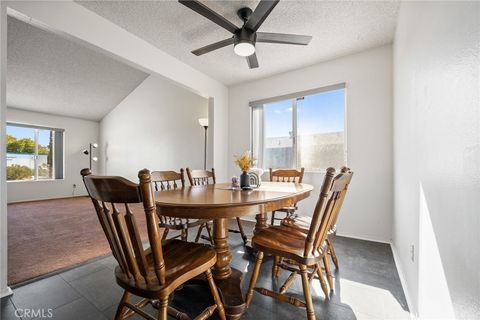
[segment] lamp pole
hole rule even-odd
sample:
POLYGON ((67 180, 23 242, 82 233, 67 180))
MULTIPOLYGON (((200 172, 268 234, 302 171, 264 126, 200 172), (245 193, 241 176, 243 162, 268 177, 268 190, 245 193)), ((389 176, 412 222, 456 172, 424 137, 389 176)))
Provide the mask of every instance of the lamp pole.
MULTIPOLYGON (((90 143, 89 145, 89 149, 88 153, 89 157, 89 165, 90 171, 92 168, 92 160, 95 161, 97 161, 97 157, 93 157, 92 154, 92 149, 95 148, 95 149, 98 148, 98 144, 96 143, 90 143)), ((86 155, 86 150, 84 152, 86 155)))
POLYGON ((204 126, 205 131, 203 132, 205 132, 204 143, 204 170, 206 170, 206 160, 207 144, 207 132, 208 126, 204 126))
POLYGON ((89 146, 89 168, 91 171, 92 165, 92 143, 90 143, 89 146))
POLYGON ((204 170, 206 170, 206 162, 207 144, 207 131, 209 123, 208 122, 208 118, 202 118, 198 119, 199 124, 204 128, 204 170))

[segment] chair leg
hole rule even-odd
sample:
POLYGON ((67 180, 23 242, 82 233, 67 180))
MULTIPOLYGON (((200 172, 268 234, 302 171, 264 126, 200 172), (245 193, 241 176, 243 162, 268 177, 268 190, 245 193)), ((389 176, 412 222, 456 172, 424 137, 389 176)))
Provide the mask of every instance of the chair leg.
POLYGON ((323 273, 322 269, 319 263, 316 266, 315 271, 316 269, 317 276, 319 279, 321 287, 325 295, 325 298, 328 299, 330 298, 329 294, 329 290, 326 283, 323 273))
POLYGON ((182 229, 181 232, 181 240, 183 241, 187 241, 188 239, 188 229, 182 229))
POLYGON ((168 320, 168 306, 169 296, 165 297, 160 300, 160 304, 158 314, 158 320, 168 320))
POLYGON ((129 292, 125 291, 117 308, 117 309, 115 317, 115 320, 121 320, 123 319, 125 308, 126 310, 125 303, 128 303, 128 301, 131 295, 129 292))
POLYGON ((214 243, 212 234, 212 230, 211 226, 207 221, 206 225, 206 229, 208 234, 209 240, 212 246, 214 246, 214 243))
POLYGON ((247 293, 245 300, 245 302, 248 308, 253 296, 253 290, 257 281, 261 265, 263 259, 264 253, 260 251, 258 251, 256 261, 252 275, 247 293))
POLYGON ((328 255, 325 253, 323 257, 323 262, 325 267, 325 271, 330 289, 332 291, 334 288, 333 279, 330 267, 329 258, 328 260, 328 255))
POLYGON ((196 243, 198 242, 201 236, 201 234, 205 225, 206 224, 201 224, 199 227, 197 234, 194 241, 196 243))
POLYGON ((293 282, 297 274, 296 272, 291 272, 291 273, 287 279, 281 287, 279 291, 280 294, 284 294, 286 292, 293 282))
POLYGON ((275 256, 274 261, 272 268, 272 277, 277 278, 278 278, 281 271, 281 269, 279 266, 282 262, 283 261, 283 257, 277 256, 275 256))
POLYGON ((336 269, 338 269, 339 268, 338 261, 333 245, 331 241, 332 240, 327 239, 326 242, 328 246, 330 255, 333 263, 334 263, 336 269))
POLYGON ((273 226, 274 225, 275 217, 275 211, 272 211, 271 218, 271 225, 273 226))
POLYGON ((300 272, 301 274, 303 291, 305 299, 307 312, 307 319, 310 320, 316 320, 315 313, 313 308, 313 304, 310 289, 310 283, 308 277, 307 269, 305 265, 300 265, 300 272))
POLYGON ((162 242, 164 239, 165 241, 169 232, 169 228, 165 228, 162 236, 162 242))
MULTIPOLYGON (((282 268, 278 267, 275 274, 275 277, 278 278, 282 270, 282 268)), ((279 264, 282 264, 283 262, 283 257, 279 257, 279 264)))
POLYGON ((278 256, 274 256, 274 261, 272 267, 272 277, 274 278, 278 277, 276 275, 279 268, 278 266, 280 257, 278 256))
POLYGON ((248 239, 244 231, 241 221, 239 217, 236 217, 236 219, 239 231, 241 235, 243 241, 245 245, 247 244, 248 240, 248 239))
POLYGON ((217 308, 216 309, 220 319, 222 320, 226 320, 226 317, 224 308, 219 294, 215 283, 213 279, 212 274, 210 270, 207 270, 205 273, 211 292, 214 300, 217 306, 217 308))

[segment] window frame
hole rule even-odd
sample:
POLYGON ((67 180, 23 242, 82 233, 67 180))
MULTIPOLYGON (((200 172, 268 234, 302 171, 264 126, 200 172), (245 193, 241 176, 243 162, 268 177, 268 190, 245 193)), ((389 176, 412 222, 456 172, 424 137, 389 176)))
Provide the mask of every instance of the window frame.
POLYGON ((48 126, 31 124, 27 123, 17 122, 12 122, 8 121, 5 128, 7 129, 8 126, 20 127, 34 130, 34 141, 35 145, 34 158, 34 179, 28 180, 7 180, 7 183, 17 183, 40 182, 45 182, 60 181, 65 180, 65 129, 61 128, 56 128, 48 126), (38 134, 39 130, 47 130, 55 132, 62 132, 61 151, 62 152, 61 159, 62 164, 61 167, 61 178, 56 178, 57 174, 56 163, 57 159, 56 155, 58 142, 57 142, 55 136, 52 151, 53 166, 52 171, 52 178, 44 179, 39 179, 38 174, 38 134))
MULTIPOLYGON (((348 125, 347 121, 348 101, 348 89, 346 82, 329 85, 318 88, 277 96, 249 102, 250 116, 250 148, 252 157, 255 157, 254 150, 255 143, 254 140, 254 112, 256 108, 262 109, 262 122, 261 127, 262 133, 262 137, 264 137, 265 125, 265 119, 263 115, 263 105, 288 100, 292 100, 292 129, 293 141, 292 141, 294 153, 293 157, 294 161, 293 169, 298 169, 298 144, 297 146, 298 135, 297 102, 306 96, 320 94, 326 92, 344 89, 344 133, 343 138, 344 165, 348 166, 348 125)), ((322 168, 315 170, 305 168, 305 172, 310 173, 319 173, 324 172, 327 168, 322 168)), ((261 149, 263 153, 264 147, 262 143, 261 149)), ((269 168, 262 168, 266 170, 269 168)))

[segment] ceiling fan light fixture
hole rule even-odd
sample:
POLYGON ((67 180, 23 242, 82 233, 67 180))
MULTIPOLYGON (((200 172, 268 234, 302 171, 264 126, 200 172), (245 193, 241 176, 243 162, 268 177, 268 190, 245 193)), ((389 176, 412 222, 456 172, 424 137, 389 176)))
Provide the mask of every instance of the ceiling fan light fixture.
POLYGON ((249 56, 255 53, 255 46, 251 43, 246 41, 244 42, 240 42, 235 44, 234 48, 234 52, 238 55, 244 57, 249 56))
POLYGON ((257 32, 263 23, 268 17, 280 0, 260 0, 254 11, 247 7, 240 8, 237 12, 238 17, 242 20, 243 26, 239 28, 221 15, 204 5, 202 0, 177 0, 183 5, 201 15, 231 33, 231 37, 211 44, 192 51, 192 54, 199 56, 210 52, 233 44, 235 54, 239 56, 244 57, 250 69, 254 69, 259 67, 256 51, 256 46, 257 40, 261 43, 271 43, 297 45, 308 45, 312 37, 303 35, 277 33, 257 32))

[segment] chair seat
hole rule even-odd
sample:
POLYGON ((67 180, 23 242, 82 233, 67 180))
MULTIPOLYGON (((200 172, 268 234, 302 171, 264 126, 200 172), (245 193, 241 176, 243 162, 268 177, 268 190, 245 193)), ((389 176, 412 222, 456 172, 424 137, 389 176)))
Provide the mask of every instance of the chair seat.
POLYGON ((306 233, 303 232, 294 228, 283 226, 270 226, 270 227, 263 229, 254 235, 252 239, 252 247, 267 254, 271 254, 293 260, 301 264, 310 266, 315 264, 321 260, 323 255, 324 246, 321 247, 318 252, 313 253, 306 257, 304 255, 306 237, 306 233))
POLYGON ((114 269, 117 283, 126 290, 140 296, 154 299, 159 296, 163 296, 171 294, 179 285, 195 277, 200 275, 213 266, 216 262, 216 252, 208 245, 188 242, 172 239, 162 242, 163 253, 166 269, 165 284, 161 285, 156 278, 153 267, 153 256, 149 248, 146 252, 146 258, 149 266, 148 275, 148 284, 143 280, 136 282, 132 275, 130 279, 118 266, 114 269))
MULTIPOLYGON (((287 227, 292 227, 304 233, 308 233, 311 224, 312 218, 309 216, 305 216, 295 215, 294 217, 282 219, 281 224, 282 226, 287 227)), ((328 232, 327 238, 335 237, 336 233, 336 225, 334 225, 328 232)))

